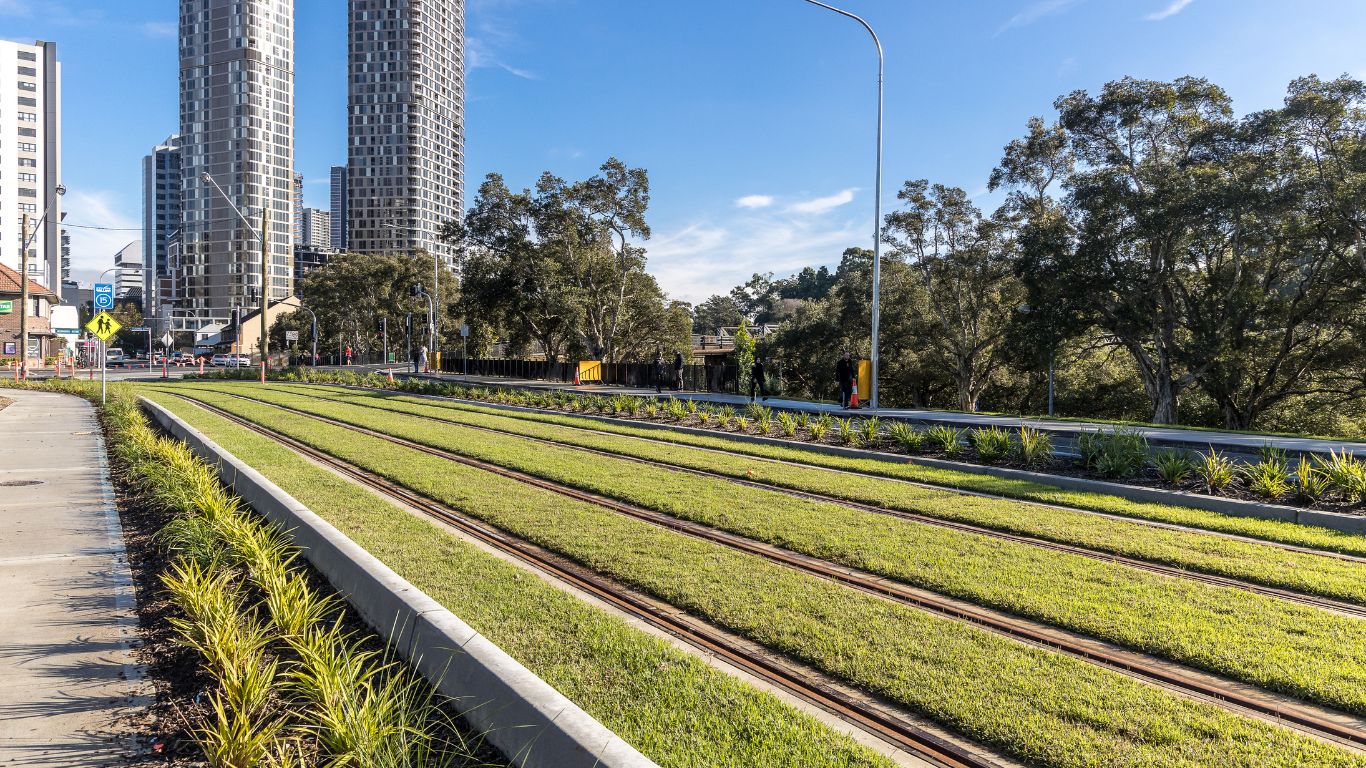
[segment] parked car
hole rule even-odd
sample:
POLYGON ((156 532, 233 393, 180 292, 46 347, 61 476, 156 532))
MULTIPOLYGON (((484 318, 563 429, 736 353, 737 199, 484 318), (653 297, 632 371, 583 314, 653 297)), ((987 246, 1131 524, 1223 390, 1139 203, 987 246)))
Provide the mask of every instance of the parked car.
POLYGON ((213 355, 210 361, 210 365, 216 367, 225 367, 229 365, 229 359, 235 356, 224 353, 218 353, 213 355))
POLYGON ((105 354, 105 362, 108 367, 122 367, 127 364, 128 360, 124 352, 121 348, 109 348, 105 354))
POLYGON ((250 355, 242 353, 229 356, 234 360, 233 367, 252 367, 252 360, 250 355))

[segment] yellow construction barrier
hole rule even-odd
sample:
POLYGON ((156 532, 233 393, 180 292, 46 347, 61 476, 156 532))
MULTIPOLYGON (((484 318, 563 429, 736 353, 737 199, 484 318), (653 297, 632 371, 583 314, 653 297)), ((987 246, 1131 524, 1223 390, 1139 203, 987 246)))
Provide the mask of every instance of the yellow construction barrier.
POLYGON ((576 383, 583 383, 594 382, 601 383, 602 379, 602 370, 600 361, 579 361, 578 366, 577 379, 576 383))
POLYGON ((867 404, 871 398, 872 376, 872 365, 870 360, 864 359, 858 360, 856 388, 860 403, 867 404))

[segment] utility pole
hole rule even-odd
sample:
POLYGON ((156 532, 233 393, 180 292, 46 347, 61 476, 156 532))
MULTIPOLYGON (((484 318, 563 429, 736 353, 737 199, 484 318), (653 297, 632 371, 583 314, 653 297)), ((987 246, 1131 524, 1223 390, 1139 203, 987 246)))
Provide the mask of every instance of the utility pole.
POLYGON ((260 346, 262 359, 261 364, 260 383, 265 384, 269 345, 268 340, 268 332, 267 313, 269 302, 268 296, 270 275, 269 270, 269 201, 262 206, 261 249, 261 302, 260 306, 261 320, 261 333, 260 346))
POLYGON ((23 379, 28 379, 28 324, 27 319, 29 310, 28 269, 28 245, 29 215, 25 212, 22 217, 21 234, 20 276, 19 277, 21 298, 20 319, 19 371, 23 379))

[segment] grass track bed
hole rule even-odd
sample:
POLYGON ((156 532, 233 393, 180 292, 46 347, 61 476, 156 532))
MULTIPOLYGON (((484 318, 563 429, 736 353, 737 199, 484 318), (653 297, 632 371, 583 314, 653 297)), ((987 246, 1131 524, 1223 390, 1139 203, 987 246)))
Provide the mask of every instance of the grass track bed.
POLYGON ((461 406, 408 397, 300 385, 286 390, 333 401, 365 404, 393 412, 432 417, 735 477, 795 490, 821 494, 865 504, 959 522, 1269 586, 1366 605, 1366 564, 1186 531, 1165 529, 1064 509, 1032 506, 945 491, 928 490, 888 479, 724 455, 708 450, 591 432, 584 428, 542 423, 483 408, 461 406))
MULTIPOLYGON (((640 588, 749 637, 925 713, 969 735, 1041 764, 1062 766, 1107 765, 1364 765, 1363 758, 1278 728, 1240 718, 1211 706, 1192 702, 1070 658, 1024 646, 970 626, 918 612, 583 503, 308 418, 222 396, 200 395, 206 401, 285 433, 640 588)), ((427 556, 420 561, 424 569, 440 561, 427 556)))
MULTIPOLYGON (((422 419, 287 394, 253 391, 261 398, 488 462, 690 520, 1118 644, 1241 681, 1356 713, 1366 712, 1366 622, 1256 594, 1141 571, 1088 558, 897 519, 883 515, 641 465, 454 426, 434 430, 422 419)), ((196 394, 234 413, 245 406, 253 419, 274 426, 274 419, 288 414, 230 396, 196 394)))
MULTIPOLYGON (((919 482, 943 487, 997 495, 1103 513, 1205 529, 1286 544, 1366 557, 1366 537, 1307 525, 1278 521, 1236 517, 1208 511, 1153 503, 1131 501, 1112 495, 1066 490, 1042 483, 998 478, 962 471, 934 468, 900 460, 849 458, 821 453, 803 445, 782 446, 747 443, 722 434, 702 435, 673 430, 648 429, 621 422, 607 422, 550 411, 512 411, 481 406, 471 401, 446 400, 452 406, 482 410, 489 413, 515 414, 519 418, 569 426, 576 426, 678 444, 719 449, 738 454, 789 461, 919 482)), ((433 403, 438 401, 413 397, 415 401, 433 403)), ((312 388, 326 385, 298 385, 312 388)))
POLYGON ((891 763, 803 714, 676 649, 494 557, 433 524, 417 518, 367 490, 349 484, 284 447, 173 397, 150 396, 253 466, 474 627, 662 766, 817 766, 833 768, 891 768, 891 763))

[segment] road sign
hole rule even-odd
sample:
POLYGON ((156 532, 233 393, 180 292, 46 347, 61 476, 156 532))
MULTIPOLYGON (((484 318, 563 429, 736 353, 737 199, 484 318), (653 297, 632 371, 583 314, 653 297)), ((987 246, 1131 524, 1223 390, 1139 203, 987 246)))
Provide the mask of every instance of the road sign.
POLYGON ((0 314, 9 314, 13 312, 13 300, 0 301, 0 314))
POLYGON ((84 327, 103 341, 107 341, 119 331, 122 327, 115 319, 106 312, 100 312, 84 327))
POLYGON ((141 326, 139 327, 131 327, 128 329, 132 332, 136 332, 143 333, 150 331, 151 327, 141 326))
POLYGON ((287 330, 285 333, 285 341, 299 341, 299 332, 296 330, 287 330))
POLYGON ((167 347, 171 346, 174 342, 174 336, 168 331, 161 338, 163 345, 167 347))
POLYGON ((467 323, 461 326, 460 333, 461 337, 470 337, 470 327, 467 323))
POLYGON ((93 302, 95 310, 109 310, 113 308, 114 304, 113 284, 100 284, 98 283, 94 285, 93 298, 93 302))
POLYGON ((54 333, 61 335, 77 335, 80 333, 80 329, 76 328, 59 328, 53 328, 54 333))

